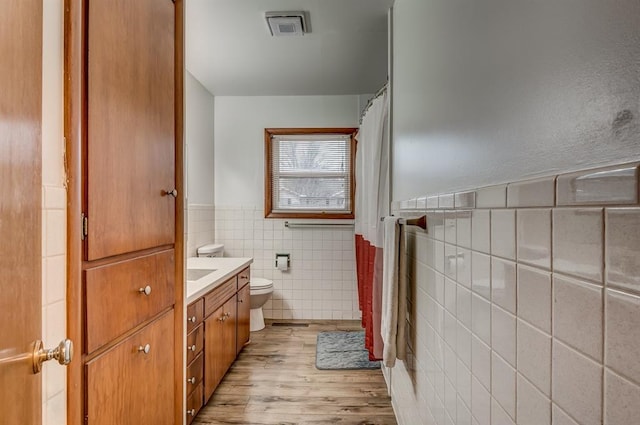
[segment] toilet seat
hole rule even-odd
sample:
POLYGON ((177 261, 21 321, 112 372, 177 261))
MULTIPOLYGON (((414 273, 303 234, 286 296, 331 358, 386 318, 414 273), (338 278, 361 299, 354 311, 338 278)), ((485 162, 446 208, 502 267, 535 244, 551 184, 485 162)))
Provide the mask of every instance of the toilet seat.
POLYGON ((253 278, 253 276, 250 280, 250 289, 253 290, 261 290, 268 289, 273 287, 273 281, 263 278, 253 278))

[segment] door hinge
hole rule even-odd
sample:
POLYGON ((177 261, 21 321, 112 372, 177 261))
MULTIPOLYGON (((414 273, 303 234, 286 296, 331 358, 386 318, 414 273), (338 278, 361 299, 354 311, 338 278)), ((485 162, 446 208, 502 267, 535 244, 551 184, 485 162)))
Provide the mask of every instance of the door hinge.
POLYGON ((83 212, 82 214, 82 226, 81 239, 84 240, 87 238, 88 234, 88 218, 83 212))

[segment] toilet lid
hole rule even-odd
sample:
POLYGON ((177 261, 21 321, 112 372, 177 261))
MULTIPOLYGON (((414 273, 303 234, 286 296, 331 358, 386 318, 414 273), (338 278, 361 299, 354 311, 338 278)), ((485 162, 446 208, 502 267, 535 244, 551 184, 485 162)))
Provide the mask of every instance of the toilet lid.
POLYGON ((250 280, 250 287, 254 289, 259 289, 271 287, 274 283, 272 281, 264 278, 260 278, 252 277, 250 280))

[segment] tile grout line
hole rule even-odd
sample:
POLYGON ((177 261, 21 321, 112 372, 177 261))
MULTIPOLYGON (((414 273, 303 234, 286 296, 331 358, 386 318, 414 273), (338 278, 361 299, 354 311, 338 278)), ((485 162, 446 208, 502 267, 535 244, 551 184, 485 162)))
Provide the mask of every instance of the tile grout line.
POLYGON ((601 423, 603 423, 606 415, 606 406, 605 399, 606 399, 604 382, 607 359, 606 340, 606 321, 607 305, 606 301, 607 297, 607 269, 606 265, 607 251, 607 240, 606 236, 607 232, 607 221, 608 209, 603 207, 601 216, 602 224, 602 263, 602 298, 601 300, 602 306, 601 327, 602 331, 601 338, 602 356, 600 384, 601 388, 601 423))

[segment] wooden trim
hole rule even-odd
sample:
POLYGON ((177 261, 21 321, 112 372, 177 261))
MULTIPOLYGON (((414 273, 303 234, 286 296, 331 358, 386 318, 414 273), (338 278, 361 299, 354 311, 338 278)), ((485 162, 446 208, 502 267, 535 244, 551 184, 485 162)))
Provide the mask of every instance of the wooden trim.
POLYGON ((264 213, 265 217, 270 217, 272 210, 272 186, 271 182, 272 168, 272 161, 271 138, 274 133, 272 133, 272 129, 265 129, 264 138, 265 136, 265 154, 264 152, 265 160, 265 173, 264 180, 265 190, 264 195, 265 205, 265 209, 264 213))
POLYGON ((358 128, 349 127, 347 128, 266 128, 264 132, 273 135, 298 135, 321 134, 347 134, 353 136, 358 132, 358 128))
POLYGON ((272 212, 265 216, 265 218, 282 219, 323 219, 331 220, 335 219, 348 220, 354 220, 354 213, 346 213, 342 214, 334 213, 321 213, 315 212, 303 213, 305 212, 277 213, 272 212))
POLYGON ((350 127, 348 128, 265 128, 265 175, 264 180, 265 190, 264 194, 265 204, 265 218, 274 218, 281 219, 285 218, 300 219, 355 219, 355 175, 356 153, 357 144, 356 135, 359 129, 350 127), (272 137, 278 135, 309 135, 312 134, 342 134, 350 136, 351 150, 350 194, 351 213, 310 212, 273 212, 272 195, 272 137))
POLYGON ((82 0, 64 0, 64 115, 65 157, 67 199, 67 335, 75 344, 77 354, 67 369, 67 424, 72 425, 83 425, 83 390, 84 370, 81 349, 84 345, 82 327, 83 308, 82 273, 83 248, 81 231, 82 193, 83 141, 86 128, 85 95, 86 91, 85 68, 85 8, 82 0))
POLYGON ((182 424, 185 418, 185 407, 184 407, 186 384, 184 373, 186 373, 184 360, 185 352, 185 335, 186 319, 184 265, 184 213, 185 209, 184 156, 184 21, 184 0, 175 0, 175 63, 174 67, 175 87, 175 181, 177 190, 180 195, 176 198, 175 219, 175 308, 174 366, 175 376, 174 380, 175 390, 175 411, 174 424, 182 424))

